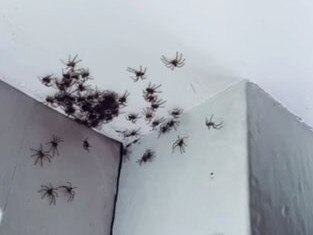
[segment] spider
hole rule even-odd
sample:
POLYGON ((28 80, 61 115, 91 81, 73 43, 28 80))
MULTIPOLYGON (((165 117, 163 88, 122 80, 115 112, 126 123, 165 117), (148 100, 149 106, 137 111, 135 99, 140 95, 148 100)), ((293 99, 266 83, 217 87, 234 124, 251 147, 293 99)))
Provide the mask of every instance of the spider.
POLYGON ((129 155, 130 155, 132 151, 129 149, 131 147, 132 143, 128 143, 128 144, 124 146, 123 144, 122 149, 122 155, 125 160, 127 159, 127 160, 129 159, 129 155))
POLYGON ((163 117, 159 118, 157 118, 153 120, 151 124, 152 130, 156 130, 156 129, 159 125, 165 121, 165 118, 163 117))
POLYGON ((133 82, 137 82, 139 79, 144 80, 146 79, 146 66, 144 69, 141 65, 139 70, 132 68, 128 67, 127 70, 127 71, 132 73, 136 76, 134 77, 130 77, 135 81, 133 82))
POLYGON ((161 99, 158 100, 154 101, 156 102, 151 103, 151 109, 153 110, 157 110, 159 108, 163 108, 164 107, 163 104, 167 102, 161 99))
POLYGON ((174 70, 175 67, 181 68, 182 67, 185 65, 185 59, 183 59, 183 54, 181 53, 176 52, 176 57, 173 59, 168 59, 163 55, 162 54, 161 60, 165 65, 166 67, 172 69, 170 70, 174 70))
POLYGON ((173 109, 169 111, 169 113, 172 117, 176 119, 180 117, 180 116, 183 112, 183 110, 179 108, 173 108, 173 109))
POLYGON ((161 93, 163 92, 156 90, 161 87, 161 83, 160 85, 153 84, 152 85, 150 81, 148 87, 144 90, 143 91, 144 94, 153 95, 156 93, 161 93))
POLYGON ((205 123, 209 130, 212 126, 213 129, 221 129, 223 126, 223 121, 217 124, 213 122, 213 113, 210 118, 210 119, 209 121, 206 117, 205 123))
POLYGON ((176 148, 179 148, 181 154, 185 152, 185 148, 187 145, 185 139, 189 138, 187 137, 182 137, 182 139, 179 135, 177 139, 173 144, 172 147, 172 152, 175 152, 176 148))
POLYGON ((173 127, 176 131, 178 126, 179 126, 180 122, 177 120, 173 118, 171 119, 170 120, 166 122, 166 124, 170 129, 170 131, 173 127))
POLYGON ((51 150, 51 155, 54 156, 55 156, 55 154, 59 155, 58 146, 60 142, 63 142, 63 139, 57 136, 53 135, 52 138, 53 139, 45 144, 50 145, 49 153, 51 150))
POLYGON ((137 120, 141 118, 138 113, 129 113, 126 117, 127 120, 133 123, 136 123, 137 120))
POLYGON ((139 128, 137 129, 123 131, 125 132, 123 133, 125 138, 134 137, 138 137, 136 136, 140 135, 140 129, 142 128, 139 128))
POLYGON ((41 78, 40 79, 41 83, 46 86, 49 87, 50 87, 53 85, 51 84, 53 79, 53 75, 51 74, 49 75, 47 75, 41 78))
POLYGON ((165 123, 161 125, 159 130, 159 134, 158 137, 159 137, 163 134, 165 134, 171 131, 171 128, 166 124, 168 123, 165 123))
POLYGON ((151 94, 145 93, 144 92, 143 97, 146 102, 153 103, 157 101, 158 97, 158 96, 154 94, 153 95, 151 94))
POLYGON ((63 185, 58 187, 58 189, 63 189, 64 191, 68 196, 68 200, 67 200, 68 202, 73 201, 74 198, 76 193, 74 190, 75 189, 78 187, 72 187, 72 184, 69 182, 66 183, 69 185, 63 185))
POLYGON ((45 198, 46 196, 49 200, 49 205, 55 205, 56 203, 56 197, 58 197, 57 188, 54 188, 50 182, 48 186, 46 185, 41 185, 41 189, 38 192, 42 194, 41 199, 45 198))
POLYGON ((75 55, 71 60, 71 55, 69 55, 67 62, 64 62, 62 59, 61 61, 63 64, 67 66, 67 68, 73 68, 71 69, 75 68, 78 63, 82 61, 82 60, 77 59, 78 55, 75 55))
POLYGON ((30 156, 32 157, 36 157, 34 164, 35 166, 40 160, 40 164, 42 168, 43 166, 43 160, 46 159, 50 162, 53 157, 54 156, 50 155, 49 151, 45 151, 44 152, 43 147, 41 143, 39 149, 32 149, 30 150, 34 152, 35 153, 30 156))
POLYGON ((86 138, 83 142, 83 149, 89 152, 89 150, 91 146, 88 140, 88 138, 86 138))
POLYGON ((118 98, 118 101, 120 105, 125 106, 126 106, 128 96, 131 94, 126 90, 123 95, 118 98))
POLYGON ((146 122, 150 123, 155 114, 153 110, 149 107, 144 109, 143 108, 142 114, 144 115, 145 121, 148 121, 146 122))
POLYGON ((140 164, 138 165, 142 165, 144 163, 152 162, 152 161, 156 156, 155 157, 155 152, 153 150, 149 149, 147 149, 141 158, 138 160, 136 161, 140 164))

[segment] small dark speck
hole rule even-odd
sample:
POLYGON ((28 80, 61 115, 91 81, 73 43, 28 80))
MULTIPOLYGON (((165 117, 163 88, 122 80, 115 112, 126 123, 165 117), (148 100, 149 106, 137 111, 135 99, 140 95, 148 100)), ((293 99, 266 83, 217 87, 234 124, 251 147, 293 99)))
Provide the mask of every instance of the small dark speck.
POLYGON ((214 173, 212 171, 210 174, 211 179, 215 178, 214 177, 214 173))

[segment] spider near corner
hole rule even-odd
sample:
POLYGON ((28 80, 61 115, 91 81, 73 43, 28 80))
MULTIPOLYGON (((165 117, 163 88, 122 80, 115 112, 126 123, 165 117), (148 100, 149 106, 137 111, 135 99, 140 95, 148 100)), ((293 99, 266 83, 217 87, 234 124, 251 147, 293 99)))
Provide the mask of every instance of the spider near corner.
POLYGON ((86 138, 83 142, 83 149, 89 152, 91 146, 88 140, 88 138, 86 138))
POLYGON ((74 69, 78 63, 82 61, 83 60, 77 59, 78 55, 76 55, 72 58, 71 59, 71 55, 69 55, 67 62, 66 62, 62 60, 61 61, 63 64, 67 66, 67 68, 69 68, 74 69))
POLYGON ((119 96, 118 101, 120 105, 125 106, 126 106, 128 96, 131 94, 126 90, 122 96, 119 96))
POLYGON ((177 140, 173 143, 172 148, 172 150, 173 154, 178 147, 181 154, 185 152, 185 148, 187 145, 185 139, 189 138, 187 136, 183 137, 178 136, 177 140))
POLYGON ((50 182, 48 186, 46 185, 41 185, 41 189, 38 192, 42 194, 41 199, 45 199, 43 198, 47 197, 49 201, 49 205, 55 205, 56 203, 56 197, 58 197, 57 188, 54 188, 50 182))
POLYGON ((150 123, 152 119, 155 115, 154 109, 153 111, 150 107, 146 107, 148 108, 144 108, 142 112, 143 115, 146 122, 149 123, 150 123))
POLYGON ((59 155, 59 151, 58 149, 59 143, 63 142, 63 139, 57 136, 53 135, 51 140, 45 144, 50 145, 50 149, 48 151, 52 153, 50 154, 54 157, 56 155, 60 156, 59 155))
POLYGON ((73 201, 76 193, 74 190, 75 189, 78 187, 73 187, 71 183, 72 182, 67 182, 68 185, 63 185, 58 187, 58 189, 63 189, 65 193, 66 193, 68 197, 67 201, 69 202, 73 201))
POLYGON ((126 117, 127 120, 135 124, 137 121, 137 120, 141 118, 141 116, 137 113, 129 113, 126 117))
POLYGON ((209 120, 206 118, 205 123, 208 128, 208 129, 212 129, 211 128, 219 130, 220 129, 223 127, 223 121, 221 121, 221 122, 217 124, 214 122, 213 121, 213 117, 214 115, 212 114, 209 120))
POLYGON ((38 162, 40 162, 40 166, 43 167, 43 160, 46 159, 47 159, 50 164, 51 160, 54 157, 48 152, 50 151, 45 151, 43 148, 42 144, 39 145, 41 146, 37 149, 30 148, 32 149, 29 149, 35 153, 31 155, 31 157, 35 157, 36 158, 34 164, 35 165, 37 165, 38 162))
POLYGON ((185 58, 183 58, 183 54, 178 52, 176 52, 176 55, 174 59, 168 59, 163 55, 162 54, 161 60, 165 65, 166 67, 172 69, 170 70, 174 70, 176 68, 180 68, 184 66, 185 64, 185 58))
POLYGON ((137 160, 137 163, 140 165, 144 164, 143 163, 145 164, 149 162, 152 162, 153 160, 156 156, 154 151, 150 149, 147 149, 141 158, 137 160))
POLYGON ((128 66, 127 71, 134 74, 136 76, 134 77, 130 77, 132 78, 134 82, 136 82, 140 80, 145 80, 146 78, 146 72, 147 68, 142 68, 144 67, 140 65, 139 69, 137 69, 129 67, 128 66))

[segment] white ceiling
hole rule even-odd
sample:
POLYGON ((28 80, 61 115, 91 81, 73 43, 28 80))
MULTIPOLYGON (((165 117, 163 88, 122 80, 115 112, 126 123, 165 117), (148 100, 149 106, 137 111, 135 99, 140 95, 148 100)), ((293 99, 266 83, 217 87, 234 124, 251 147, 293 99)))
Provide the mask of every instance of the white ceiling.
MULTIPOLYGON (((188 109, 227 87, 242 78, 247 78, 257 83, 288 107, 293 112, 304 119, 308 124, 313 125, 312 95, 313 77, 313 2, 306 0, 265 0, 261 1, 249 0, 171 0, 130 0, 126 1, 116 0, 112 1, 104 0, 0 0, 0 76, 5 81, 40 101, 48 94, 52 94, 53 90, 46 88, 40 84, 37 77, 51 73, 60 74, 62 66, 59 59, 66 59, 69 54, 78 54, 83 61, 80 65, 89 67, 93 78, 93 84, 102 89, 112 89, 121 93, 127 89, 131 93, 128 107, 124 111, 139 111, 147 105, 142 97, 142 90, 150 81, 157 84, 162 84, 162 98, 166 99, 168 108, 176 105, 188 109), (161 55, 174 56, 176 51, 183 52, 187 64, 182 68, 171 71, 160 62, 161 55), (126 70, 127 66, 136 67, 140 65, 147 66, 148 80, 134 83, 126 70)), ((146 132, 143 120, 134 126, 122 116, 98 131, 120 140, 120 138, 114 130, 142 126, 142 133, 146 132)), ((166 108, 160 114, 166 113, 166 108)))

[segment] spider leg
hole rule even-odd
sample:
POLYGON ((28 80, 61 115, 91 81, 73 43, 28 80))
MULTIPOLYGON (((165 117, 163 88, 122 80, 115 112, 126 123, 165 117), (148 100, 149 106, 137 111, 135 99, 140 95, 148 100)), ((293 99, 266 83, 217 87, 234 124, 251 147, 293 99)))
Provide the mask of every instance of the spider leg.
POLYGON ((48 192, 45 192, 41 197, 42 200, 47 194, 48 196, 48 192))

